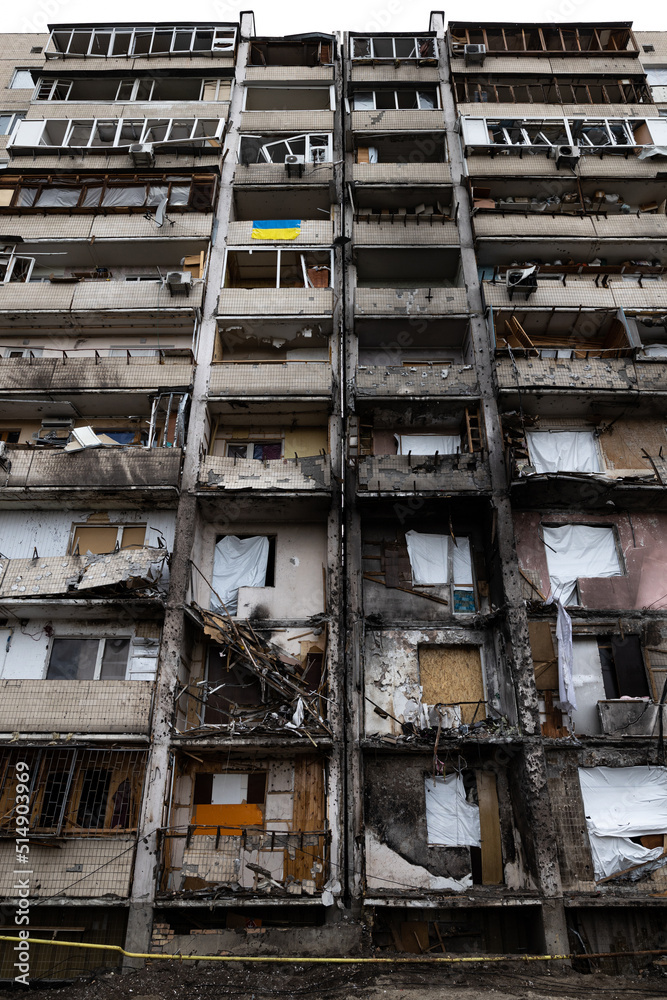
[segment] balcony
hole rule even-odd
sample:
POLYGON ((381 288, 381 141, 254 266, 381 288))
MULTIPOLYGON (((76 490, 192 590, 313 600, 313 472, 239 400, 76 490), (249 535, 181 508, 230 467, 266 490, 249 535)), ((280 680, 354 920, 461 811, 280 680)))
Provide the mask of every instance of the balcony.
POLYGON ((377 315, 397 317, 452 315, 464 315, 468 310, 466 288, 427 288, 423 287, 409 288, 375 288, 357 287, 355 291, 355 316, 373 316, 377 315))
POLYGON ((18 446, 8 451, 6 461, 8 470, 4 476, 0 475, 0 503, 29 502, 98 504, 103 501, 133 505, 139 503, 170 507, 176 502, 180 482, 181 448, 154 448, 150 449, 121 447, 85 450, 74 453, 18 446))
POLYGON ((90 598, 101 596, 107 599, 126 596, 129 589, 143 596, 155 597, 164 588, 168 554, 166 549, 143 546, 96 555, 34 556, 28 559, 3 559, 0 563, 0 596, 7 602, 48 597, 75 597, 80 594, 90 598))
POLYGON ((249 362, 245 363, 223 363, 213 364, 209 388, 209 397, 222 396, 329 396, 332 391, 332 368, 329 362, 249 362))
POLYGON ((657 115, 655 106, 649 105, 649 112, 643 111, 644 117, 639 117, 631 107, 607 107, 604 118, 597 117, 593 107, 563 108, 564 115, 555 115, 553 106, 547 105, 537 108, 533 105, 522 106, 497 104, 492 115, 478 116, 477 110, 481 105, 472 105, 461 110, 461 132, 465 155, 476 154, 496 155, 500 152, 521 156, 526 153, 555 155, 557 146, 577 147, 579 160, 583 156, 592 155, 603 157, 607 155, 640 158, 662 156, 661 150, 667 143, 667 123, 657 115))
POLYGON ((365 130, 373 130, 382 131, 389 130, 412 131, 444 131, 444 118, 443 111, 439 109, 431 110, 416 110, 384 109, 380 110, 367 110, 351 111, 351 126, 354 131, 365 130))
POLYGON ((356 370, 355 392, 358 397, 388 398, 401 396, 428 397, 466 397, 479 395, 478 375, 472 365, 463 365, 443 364, 436 361, 427 365, 412 366, 408 364, 393 366, 359 366, 356 370))
POLYGON ((398 215, 385 217, 380 215, 363 217, 359 214, 353 226, 353 242, 358 245, 391 245, 418 246, 428 244, 455 246, 460 242, 456 223, 443 216, 430 215, 423 218, 419 216, 402 217, 398 215), (364 217, 368 221, 361 221, 364 217))
POLYGON ((555 25, 551 23, 540 24, 479 26, 470 22, 454 22, 449 25, 450 50, 453 58, 462 57, 467 44, 484 45, 488 56, 517 57, 522 63, 527 59, 544 55, 559 61, 563 58, 575 59, 580 68, 583 61, 600 54, 613 60, 634 57, 634 62, 639 54, 639 46, 632 30, 626 25, 608 24, 603 21, 594 25, 555 25))
POLYGON ((276 84, 283 83, 323 83, 327 82, 334 83, 334 64, 305 66, 299 65, 253 65, 246 68, 245 82, 254 84, 268 82, 276 84))
POLYGON ((478 493, 490 490, 491 484, 488 466, 479 453, 436 456, 395 455, 359 457, 357 464, 357 490, 366 493, 392 493, 435 492, 478 493))
POLYGON ((281 131, 295 133, 304 132, 333 132, 334 124, 334 112, 329 110, 288 110, 258 111, 244 110, 239 127, 239 131, 254 133, 281 131))
POLYGON ((294 459, 283 458, 266 460, 244 459, 220 456, 205 456, 201 462, 199 474, 199 487, 206 490, 245 491, 297 492, 328 491, 331 485, 330 460, 328 454, 294 459))
POLYGON ((584 216, 510 211, 500 209, 494 212, 475 215, 473 224, 476 238, 482 238, 506 240, 510 231, 514 240, 524 238, 533 240, 537 238, 547 240, 555 238, 635 240, 650 239, 664 240, 667 236, 667 216, 648 212, 635 215, 615 215, 607 217, 592 214, 584 216))
POLYGON ((138 143, 152 146, 155 153, 163 149, 170 151, 201 149, 207 151, 220 150, 225 122, 221 117, 207 118, 117 118, 110 116, 103 119, 85 118, 69 118, 24 119, 15 130, 7 146, 12 154, 25 155, 29 153, 33 155, 52 154, 66 149, 73 153, 110 154, 127 155, 129 146, 138 143))
POLYGON ((311 288, 259 288, 253 289, 223 288, 219 296, 217 310, 218 316, 238 316, 277 317, 284 316, 329 317, 333 310, 333 289, 311 288))
MULTIPOLYGON (((63 350, 61 358, 0 358, 0 382, 5 392, 18 392, 34 390, 54 392, 91 391, 141 391, 154 392, 164 385, 177 386, 189 386, 193 376, 193 364, 182 357, 116 357, 78 358, 63 350)), ((188 350, 180 354, 190 354, 188 350)))
POLYGON ((116 313, 120 316, 135 313, 149 319, 159 315, 160 321, 173 320, 183 316, 192 317, 203 302, 204 284, 197 281, 193 283, 188 295, 173 296, 168 288, 160 282, 142 281, 133 282, 109 280, 82 280, 75 284, 38 282, 20 283, 0 283, 0 316, 19 313, 26 314, 37 323, 50 323, 54 316, 66 317, 71 322, 72 313, 77 313, 77 322, 83 325, 98 322, 100 314, 116 313))
POLYGON ((146 681, 71 681, 15 679, 2 679, 0 683, 0 729, 4 732, 39 733, 52 733, 56 724, 62 733, 148 734, 150 727, 150 716, 153 685, 146 681), (57 720, 53 715, 57 705, 57 720))
POLYGON ((631 358, 605 358, 595 357, 574 359, 536 358, 511 358, 497 357, 496 370, 500 391, 516 391, 519 387, 522 391, 619 392, 635 395, 641 393, 652 394, 667 392, 667 362, 653 361, 635 361, 631 358))
MULTIPOLYGON (((620 308, 635 310, 667 310, 667 281, 648 281, 642 285, 621 281, 610 281, 605 285, 583 277, 564 281, 542 280, 538 277, 538 287, 530 296, 526 304, 528 309, 537 308, 570 308, 583 306, 587 309, 604 309, 620 308)), ((482 285, 486 303, 496 308, 511 306, 512 300, 504 282, 484 281, 482 285)))

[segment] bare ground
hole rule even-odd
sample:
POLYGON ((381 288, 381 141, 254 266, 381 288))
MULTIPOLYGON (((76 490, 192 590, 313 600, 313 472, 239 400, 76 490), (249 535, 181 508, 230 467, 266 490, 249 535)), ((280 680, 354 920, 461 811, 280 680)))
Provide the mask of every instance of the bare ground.
MULTIPOLYGON (((408 964, 380 970, 371 966, 304 965, 296 962, 292 965, 277 966, 246 963, 224 967, 168 965, 150 962, 145 969, 127 974, 102 972, 68 985, 48 988, 33 984, 31 998, 79 1000, 173 1000, 220 1000, 229 996, 246 1000, 358 1000, 487 1000, 492 996, 502 1000, 651 1000, 667 997, 667 977, 660 968, 654 967, 637 976, 611 976, 598 973, 582 974, 565 967, 549 969, 544 965, 527 967, 519 963, 504 963, 472 970, 452 971, 441 965, 408 964)), ((0 990, 0 1000, 16 1000, 16 990, 0 990)))

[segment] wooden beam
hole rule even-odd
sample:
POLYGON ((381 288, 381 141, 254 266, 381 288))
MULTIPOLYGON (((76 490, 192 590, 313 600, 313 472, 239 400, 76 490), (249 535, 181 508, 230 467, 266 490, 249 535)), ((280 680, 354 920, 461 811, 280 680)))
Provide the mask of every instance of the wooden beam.
POLYGON ((499 884, 503 882, 503 869, 501 837, 496 779, 495 774, 490 771, 477 770, 476 774, 480 821, 482 864, 482 885, 489 885, 499 884))

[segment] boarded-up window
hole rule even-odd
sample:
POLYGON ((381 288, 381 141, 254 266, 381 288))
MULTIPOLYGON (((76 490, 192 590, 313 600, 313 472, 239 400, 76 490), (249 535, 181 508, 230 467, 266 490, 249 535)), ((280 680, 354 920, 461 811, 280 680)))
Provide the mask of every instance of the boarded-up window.
POLYGON ((446 647, 441 646, 419 645, 420 682, 423 688, 422 701, 427 704, 461 705, 461 721, 468 724, 486 718, 484 685, 479 647, 470 645, 446 647))
POLYGON ((193 807, 193 823, 202 825, 195 830, 196 834, 211 834, 211 827, 221 827, 225 835, 240 834, 245 827, 264 827, 264 808, 266 789, 266 771, 248 773, 230 772, 211 774, 201 774, 196 776, 195 781, 193 807))
POLYGON ((102 554, 112 552, 118 547, 123 549, 143 546, 145 544, 146 524, 128 526, 108 525, 83 525, 75 526, 72 542, 71 553, 84 555, 88 552, 95 554, 102 554))

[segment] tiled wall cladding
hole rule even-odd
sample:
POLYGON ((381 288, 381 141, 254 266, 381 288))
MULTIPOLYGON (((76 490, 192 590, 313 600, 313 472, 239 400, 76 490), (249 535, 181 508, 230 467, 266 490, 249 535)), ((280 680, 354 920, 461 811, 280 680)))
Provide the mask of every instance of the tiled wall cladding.
POLYGON ((412 245, 417 246, 425 244, 450 245, 457 245, 459 241, 458 228, 454 222, 432 220, 432 216, 425 217, 423 223, 403 222, 400 216, 395 216, 393 222, 377 215, 377 221, 361 222, 355 223, 353 227, 353 238, 356 245, 412 245))
POLYGON ((166 384, 174 386, 186 386, 190 384, 193 374, 193 366, 175 358, 165 358, 162 365, 159 358, 134 357, 128 358, 100 358, 96 361, 90 358, 78 358, 71 355, 65 360, 54 358, 0 358, 0 383, 5 391, 36 389, 61 391, 74 388, 119 390, 128 389, 155 389, 166 384))
POLYGON ((334 65, 324 66, 301 67, 297 66, 252 66, 246 67, 246 81, 250 83, 259 83, 271 81, 272 83, 289 82, 300 82, 315 81, 333 82, 334 76, 334 65))
MULTIPOLYGON (((360 111, 353 111, 351 115, 353 130, 372 129, 385 129, 410 131, 435 130, 444 131, 444 119, 442 110, 425 110, 413 111, 388 109, 390 110, 360 111)), ((479 110, 479 104, 475 107, 479 110)))
POLYGON ((147 118, 212 118, 226 120, 229 109, 229 101, 205 102, 160 101, 141 103, 125 103, 109 101, 100 103, 54 102, 40 101, 30 105, 26 118, 30 120, 57 119, 89 119, 98 118, 111 119, 124 118, 133 120, 147 118))
MULTIPOLYGON (((72 840, 58 840, 57 846, 30 844, 30 878, 31 894, 38 898, 60 895, 73 898, 91 898, 105 896, 125 898, 129 895, 131 874, 133 866, 135 837, 109 835, 105 838, 84 838, 72 840)), ((14 873, 16 866, 15 847, 13 841, 2 841, 0 845, 0 894, 10 899, 18 895, 14 889, 17 877, 14 873)))
MULTIPOLYGON (((296 239, 290 240, 288 245, 285 241, 278 241, 281 247, 298 245, 314 245, 321 244, 330 245, 333 239, 333 223, 326 220, 302 220, 300 228, 300 232, 296 239)), ((252 233, 253 225, 252 221, 242 221, 238 222, 231 222, 228 226, 227 244, 231 246, 248 245, 258 245, 258 241, 252 241, 252 233)), ((271 241, 262 241, 261 245, 266 246, 271 241)))
POLYGON ((7 732, 35 733, 39 732, 84 733, 142 734, 149 732, 149 717, 153 685, 147 681, 109 681, 0 679, 0 730, 7 732))
POLYGON ((330 111, 243 111, 239 128, 243 132, 283 132, 288 131, 295 134, 299 132, 329 132, 333 130, 334 124, 334 113, 330 111))
MULTIPOLYGON (((471 156, 467 158, 466 165, 469 175, 476 178, 499 176, 503 178, 521 176, 555 176, 565 179, 575 176, 569 168, 557 168, 555 160, 544 155, 513 156, 508 160, 508 154, 492 156, 471 156)), ((575 173, 583 177, 610 178, 627 178, 630 168, 633 178, 652 178, 665 169, 664 160, 645 160, 633 159, 630 166, 624 155, 609 154, 604 156, 584 155, 577 164, 575 173)))
POLYGON ((514 104, 502 103, 461 103, 457 106, 459 114, 467 116, 510 119, 525 118, 532 119, 561 117, 612 118, 652 118, 659 117, 658 108, 652 104, 544 104, 540 103, 528 104, 518 103, 514 104))
POLYGON ((544 213, 524 214, 512 212, 502 213, 478 215, 474 218, 475 235, 479 237, 506 237, 509 228, 514 238, 541 236, 545 238, 554 237, 616 238, 625 239, 635 238, 658 239, 667 239, 667 216, 658 214, 624 215, 607 217, 599 216, 578 217, 562 215, 550 216, 544 213))
POLYGON ((110 450, 93 449, 75 453, 66 453, 58 451, 13 450, 10 455, 11 469, 0 485, 0 496, 5 488, 18 487, 31 488, 53 486, 67 487, 114 488, 145 486, 178 486, 180 474, 181 450, 160 448, 151 450, 124 448, 110 450))
POLYGON ((490 76, 498 73, 552 75, 566 74, 580 76, 583 72, 587 75, 609 75, 616 79, 626 75, 641 72, 639 60, 631 55, 622 55, 596 56, 586 53, 583 59, 569 56, 513 56, 509 54, 495 55, 488 52, 482 65, 474 65, 466 66, 464 58, 454 57, 451 61, 452 73, 490 76))
MULTIPOLYGON (((118 215, 105 215, 97 214, 66 216, 56 215, 36 216, 9 215, 2 218, 3 230, 7 232, 20 232, 24 240, 35 239, 119 239, 123 238, 155 240, 158 233, 153 216, 150 220, 139 214, 118 215)), ((174 226, 163 226, 159 231, 159 241, 180 240, 189 238, 208 239, 212 229, 213 213, 173 213, 174 226)), ((178 270, 179 253, 174 262, 174 270, 178 270)), ((98 256, 103 251, 98 247, 98 256)))
POLYGON ((160 309, 162 314, 178 309, 191 311, 202 304, 204 286, 203 282, 194 282, 188 295, 172 296, 168 288, 157 282, 132 282, 89 280, 73 285, 38 283, 22 284, 18 283, 0 284, 0 312, 74 312, 78 310, 97 310, 101 311, 118 310, 126 312, 160 309))
MULTIPOLYGON (((451 184, 451 170, 448 163, 383 163, 373 164, 354 164, 352 170, 352 181, 363 184, 425 184, 429 183, 451 184)), ((416 150, 417 159, 421 154, 416 150)))
MULTIPOLYGON (((194 170, 207 171, 220 165, 220 154, 211 155, 206 153, 195 155, 190 153, 170 154, 168 145, 155 149, 156 158, 155 162, 156 168, 164 171, 187 172, 194 170)), ((122 153, 106 156, 93 153, 78 154, 78 150, 73 150, 67 154, 68 167, 73 170, 106 172, 119 170, 134 171, 136 168, 130 156, 122 153)), ((18 170, 34 170, 37 164, 39 171, 51 170, 56 171, 62 169, 63 160, 55 155, 40 155, 37 162, 31 151, 25 156, 12 151, 12 168, 18 170)), ((0 137, 0 151, 4 152, 8 137, 0 137)))
POLYGON ((434 364, 425 370, 421 366, 414 371, 408 366, 359 366, 356 371, 356 396, 471 396, 477 394, 479 389, 476 371, 472 365, 441 365, 434 364))
MULTIPOLYGON (((583 304, 588 308, 601 308, 662 309, 667 308, 667 282, 646 282, 642 290, 638 285, 611 281, 608 288, 596 287, 593 281, 584 280, 578 281, 568 277, 566 286, 557 281, 538 281, 538 288, 527 301, 527 308, 544 306, 555 307, 572 306, 578 308, 583 304)), ((486 302, 494 307, 510 307, 510 298, 504 283, 499 280, 495 284, 491 282, 484 282, 483 289, 486 302)), ((514 305, 525 300, 515 297, 513 301, 514 305)))
POLYGON ((209 388, 209 396, 224 395, 328 395, 332 388, 332 368, 328 362, 292 362, 263 364, 258 362, 238 364, 233 363, 217 364, 212 367, 209 388))
POLYGON ((218 302, 218 314, 232 316, 277 316, 305 316, 330 315, 333 309, 333 289, 240 289, 226 288, 221 290, 218 302))
POLYGON ((465 288, 356 288, 355 293, 355 315, 408 316, 459 314, 467 312, 468 308, 465 288))
POLYGON ((333 180, 334 169, 332 164, 306 164, 293 169, 289 172, 284 164, 245 164, 239 163, 236 167, 234 177, 234 186, 249 184, 269 184, 294 185, 309 184, 326 186, 333 180))
POLYGON ((275 490, 302 491, 325 490, 330 488, 330 459, 327 455, 295 459, 279 459, 263 461, 216 456, 207 456, 202 460, 199 476, 200 485, 212 488, 232 490, 275 490))
POLYGON ((358 461, 358 490, 370 492, 384 492, 443 491, 478 492, 490 490, 490 473, 487 465, 478 454, 456 456, 446 455, 438 458, 438 467, 434 469, 435 461, 433 456, 399 456, 395 455, 362 457, 358 461))
POLYGON ((439 79, 439 71, 437 66, 397 65, 393 63, 387 64, 377 63, 373 65, 352 65, 350 75, 352 82, 386 82, 409 83, 437 83, 439 79))
POLYGON ((515 389, 518 383, 521 387, 578 389, 584 391, 596 389, 654 392, 667 392, 667 364, 658 361, 634 362, 630 359, 604 359, 596 358, 567 360, 563 359, 515 358, 514 363, 508 358, 496 358, 496 371, 500 389, 515 389))

